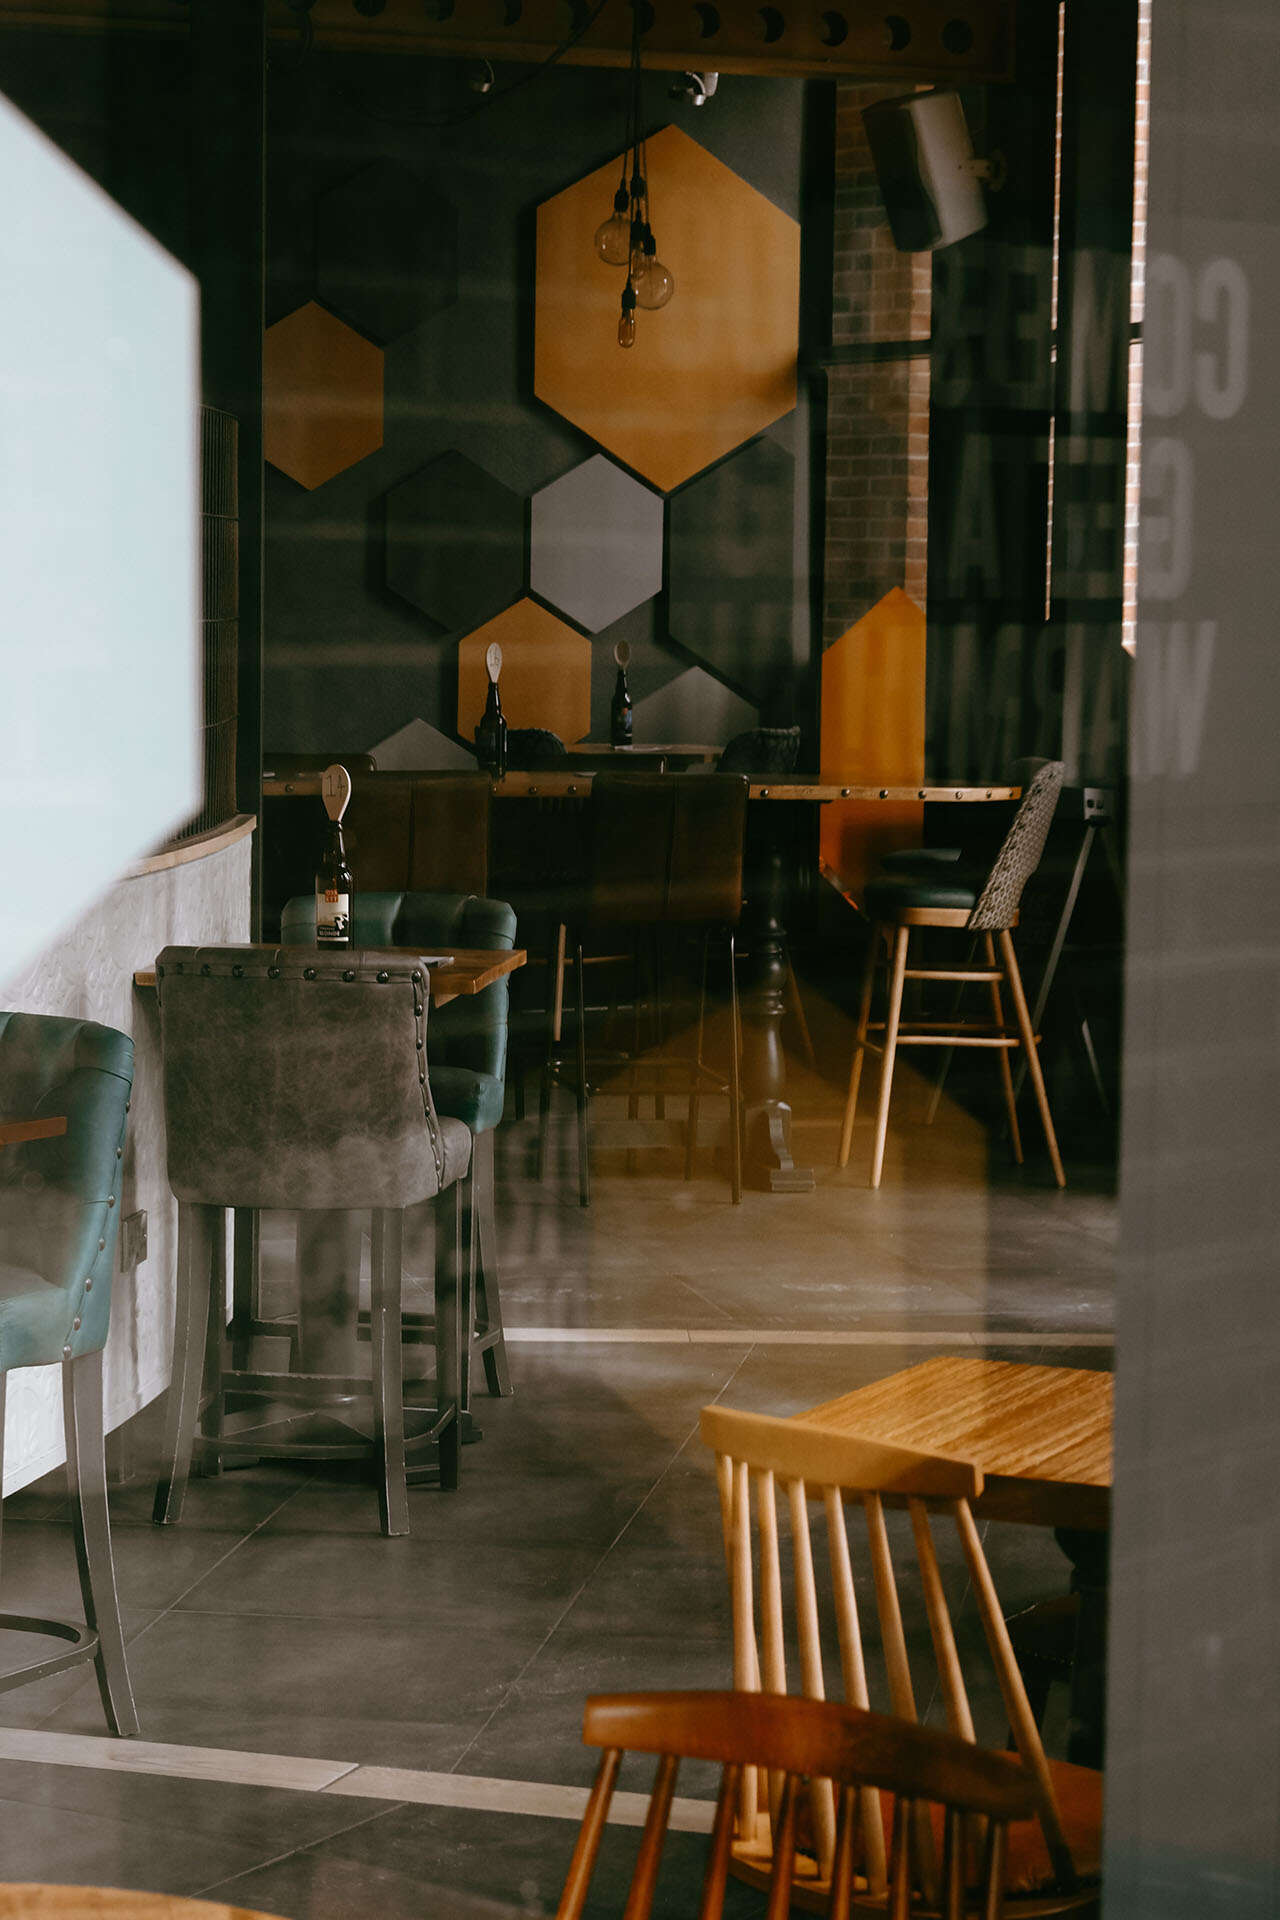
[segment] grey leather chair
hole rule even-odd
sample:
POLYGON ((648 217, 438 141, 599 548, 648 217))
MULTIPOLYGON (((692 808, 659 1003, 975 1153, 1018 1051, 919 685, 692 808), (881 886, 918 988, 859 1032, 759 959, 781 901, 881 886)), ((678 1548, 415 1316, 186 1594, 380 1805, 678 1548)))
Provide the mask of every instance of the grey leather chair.
POLYGON ((457 1486, 460 1431, 460 1184, 470 1160, 471 1136, 464 1122, 437 1115, 428 1078, 426 1038, 430 1000, 425 963, 409 951, 366 949, 331 954, 309 947, 168 948, 157 958, 170 1183, 180 1203, 177 1324, 166 1441, 167 1472, 157 1490, 154 1518, 161 1525, 179 1519, 194 1448, 214 1464, 224 1455, 374 1460, 384 1534, 409 1532, 406 1469, 411 1457, 438 1446, 441 1484, 457 1486), (224 1369, 226 1208, 298 1210, 300 1264, 300 1372, 272 1373, 224 1369), (420 1430, 406 1437, 401 1317, 403 1230, 407 1211, 436 1200, 435 1405, 415 1412, 420 1430), (372 1382, 357 1374, 358 1215, 372 1215, 371 1322, 372 1382), (349 1406, 372 1394, 373 1442, 349 1406))

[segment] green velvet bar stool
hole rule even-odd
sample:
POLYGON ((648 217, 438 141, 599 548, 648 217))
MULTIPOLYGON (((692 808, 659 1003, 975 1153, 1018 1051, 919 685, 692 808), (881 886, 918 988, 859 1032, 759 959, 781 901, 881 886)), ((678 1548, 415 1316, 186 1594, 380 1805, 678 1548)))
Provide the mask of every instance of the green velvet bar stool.
MULTIPOLYGON (((438 1113, 464 1122, 473 1136, 472 1163, 463 1184, 464 1260, 470 1286, 472 1339, 463 1348, 463 1407, 469 1405, 471 1368, 482 1364, 491 1396, 512 1393, 502 1320, 496 1239, 494 1132, 504 1113, 510 987, 505 977, 472 996, 461 996, 432 1012, 431 1024, 431 1083, 438 1113)), ((451 953, 461 949, 513 949, 517 919, 509 903, 472 894, 407 891, 361 891, 356 887, 355 930, 357 946, 408 947, 420 953, 451 953)), ((293 945, 315 941, 315 911, 313 895, 288 900, 282 912, 282 938, 293 945)), ((407 1340, 423 1339, 430 1334, 430 1315, 407 1313, 403 1318, 407 1340)))
POLYGON ((104 1454, 103 1355, 109 1328, 112 1276, 120 1213, 121 1171, 134 1065, 133 1041, 115 1029, 78 1019, 0 1011, 0 1121, 50 1123, 47 1136, 8 1143, 0 1153, 0 1459, 7 1374, 13 1368, 61 1364, 69 1492, 86 1625, 0 1612, 0 1629, 42 1635, 64 1644, 59 1651, 0 1675, 0 1693, 92 1660, 108 1722, 116 1735, 134 1734, 139 1725, 127 1668, 110 1535, 104 1454))

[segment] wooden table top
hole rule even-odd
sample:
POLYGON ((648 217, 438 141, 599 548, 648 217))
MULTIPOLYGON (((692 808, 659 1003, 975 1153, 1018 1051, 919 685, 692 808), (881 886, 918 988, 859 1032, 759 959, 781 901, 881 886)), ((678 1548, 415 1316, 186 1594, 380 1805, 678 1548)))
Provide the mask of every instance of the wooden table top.
POLYGON ((934 1358, 800 1413, 796 1418, 848 1432, 971 1460, 984 1472, 984 1491, 974 1511, 987 1517, 1097 1530, 1109 1526, 1112 1473, 1113 1379, 1109 1372, 1005 1362, 964 1356, 934 1358))
MULTIPOLYGON (((755 800, 827 802, 842 799, 865 801, 956 803, 970 804, 1018 799, 1022 790, 1017 786, 877 786, 825 771, 820 774, 751 779, 750 797, 755 800)), ((589 795, 593 776, 589 770, 550 770, 511 772, 492 783, 495 798, 564 797, 589 795)), ((320 794, 320 774, 263 779, 262 790, 266 796, 320 794)))
POLYGON ((63 1886, 28 1883, 0 1884, 0 1920, 105 1920, 279 1920, 277 1916, 220 1903, 96 1886, 63 1886))
POLYGON ((8 1145, 64 1136, 67 1131, 67 1116, 45 1116, 37 1119, 31 1119, 0 1121, 0 1148, 8 1145))
MULTIPOLYGON (((528 952, 523 949, 499 950, 453 948, 450 965, 429 968, 432 1006, 441 1006, 459 997, 476 995, 485 987, 525 966, 528 952)), ((138 969, 134 975, 135 987, 146 990, 156 988, 155 969, 138 969)))

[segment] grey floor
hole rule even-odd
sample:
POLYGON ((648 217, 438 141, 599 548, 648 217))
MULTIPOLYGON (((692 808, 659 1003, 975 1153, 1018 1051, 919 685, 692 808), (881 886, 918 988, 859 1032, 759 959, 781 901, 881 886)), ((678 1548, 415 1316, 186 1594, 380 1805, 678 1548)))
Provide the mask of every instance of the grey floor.
MULTIPOLYGON (((465 1450, 460 1491, 415 1490, 410 1539, 380 1539, 375 1494, 354 1472, 260 1465, 193 1483, 181 1527, 160 1531, 149 1523, 156 1409, 139 1423, 133 1479, 112 1493, 116 1549, 143 1740, 202 1750, 412 1770, 418 1787, 371 1798, 278 1785, 202 1779, 109 1770, 97 1688, 74 1673, 7 1695, 0 1704, 0 1755, 26 1730, 93 1736, 92 1764, 0 1758, 0 1880, 88 1881, 211 1896, 297 1920, 465 1914, 483 1900, 553 1910, 576 1830, 573 1817, 442 1804, 438 1781, 583 1785, 593 1764, 579 1738, 584 1695, 599 1689, 730 1684, 729 1623, 715 1489, 696 1423, 709 1400, 786 1414, 940 1352, 961 1351, 1072 1366, 1109 1366, 1115 1209, 1106 1174, 1069 1161, 1070 1188, 1054 1191, 1028 1125, 1029 1168, 1017 1172, 981 1119, 948 1102, 935 1129, 920 1128, 908 1075, 881 1192, 864 1187, 870 1128, 860 1124, 849 1171, 832 1171, 838 1097, 798 1076, 796 1149, 819 1169, 813 1194, 747 1197, 736 1210, 709 1151, 687 1187, 675 1162, 601 1153, 593 1208, 581 1211, 570 1183, 568 1120, 553 1178, 531 1181, 532 1123, 507 1126, 500 1138, 501 1246, 515 1398, 477 1403, 485 1437, 465 1450)), ((78 1612, 71 1534, 57 1485, 49 1481, 5 1503, 4 1590, 7 1609, 78 1612)), ((987 1551, 1007 1610, 1065 1588, 1066 1561, 1046 1532, 1007 1525, 990 1531, 987 1551)), ((674 1835, 661 1911, 676 1912, 701 1841, 674 1835)), ((616 1910, 616 1879, 632 1835, 610 1831, 599 1911, 616 1910)), ((268 1236, 269 1282, 283 1287, 289 1246, 283 1230, 268 1236)), ((979 1735, 1004 1740, 995 1697, 978 1694, 979 1735)), ((756 1897, 736 1888, 733 1911, 758 1911, 756 1897)), ((1062 1709, 1053 1706, 1048 1738, 1061 1739, 1062 1709)))

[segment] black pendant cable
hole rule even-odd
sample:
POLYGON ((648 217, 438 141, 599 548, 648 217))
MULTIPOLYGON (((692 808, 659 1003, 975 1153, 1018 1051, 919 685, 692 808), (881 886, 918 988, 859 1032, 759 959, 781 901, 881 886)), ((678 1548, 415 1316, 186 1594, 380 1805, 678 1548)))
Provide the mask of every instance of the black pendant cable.
POLYGON ((619 346, 630 349, 635 343, 637 308, 656 310, 666 305, 674 293, 674 278, 658 258, 651 223, 646 146, 642 131, 641 9, 645 0, 632 0, 632 34, 621 172, 611 215, 595 230, 594 243, 597 256, 605 265, 627 267, 617 333, 619 346))

